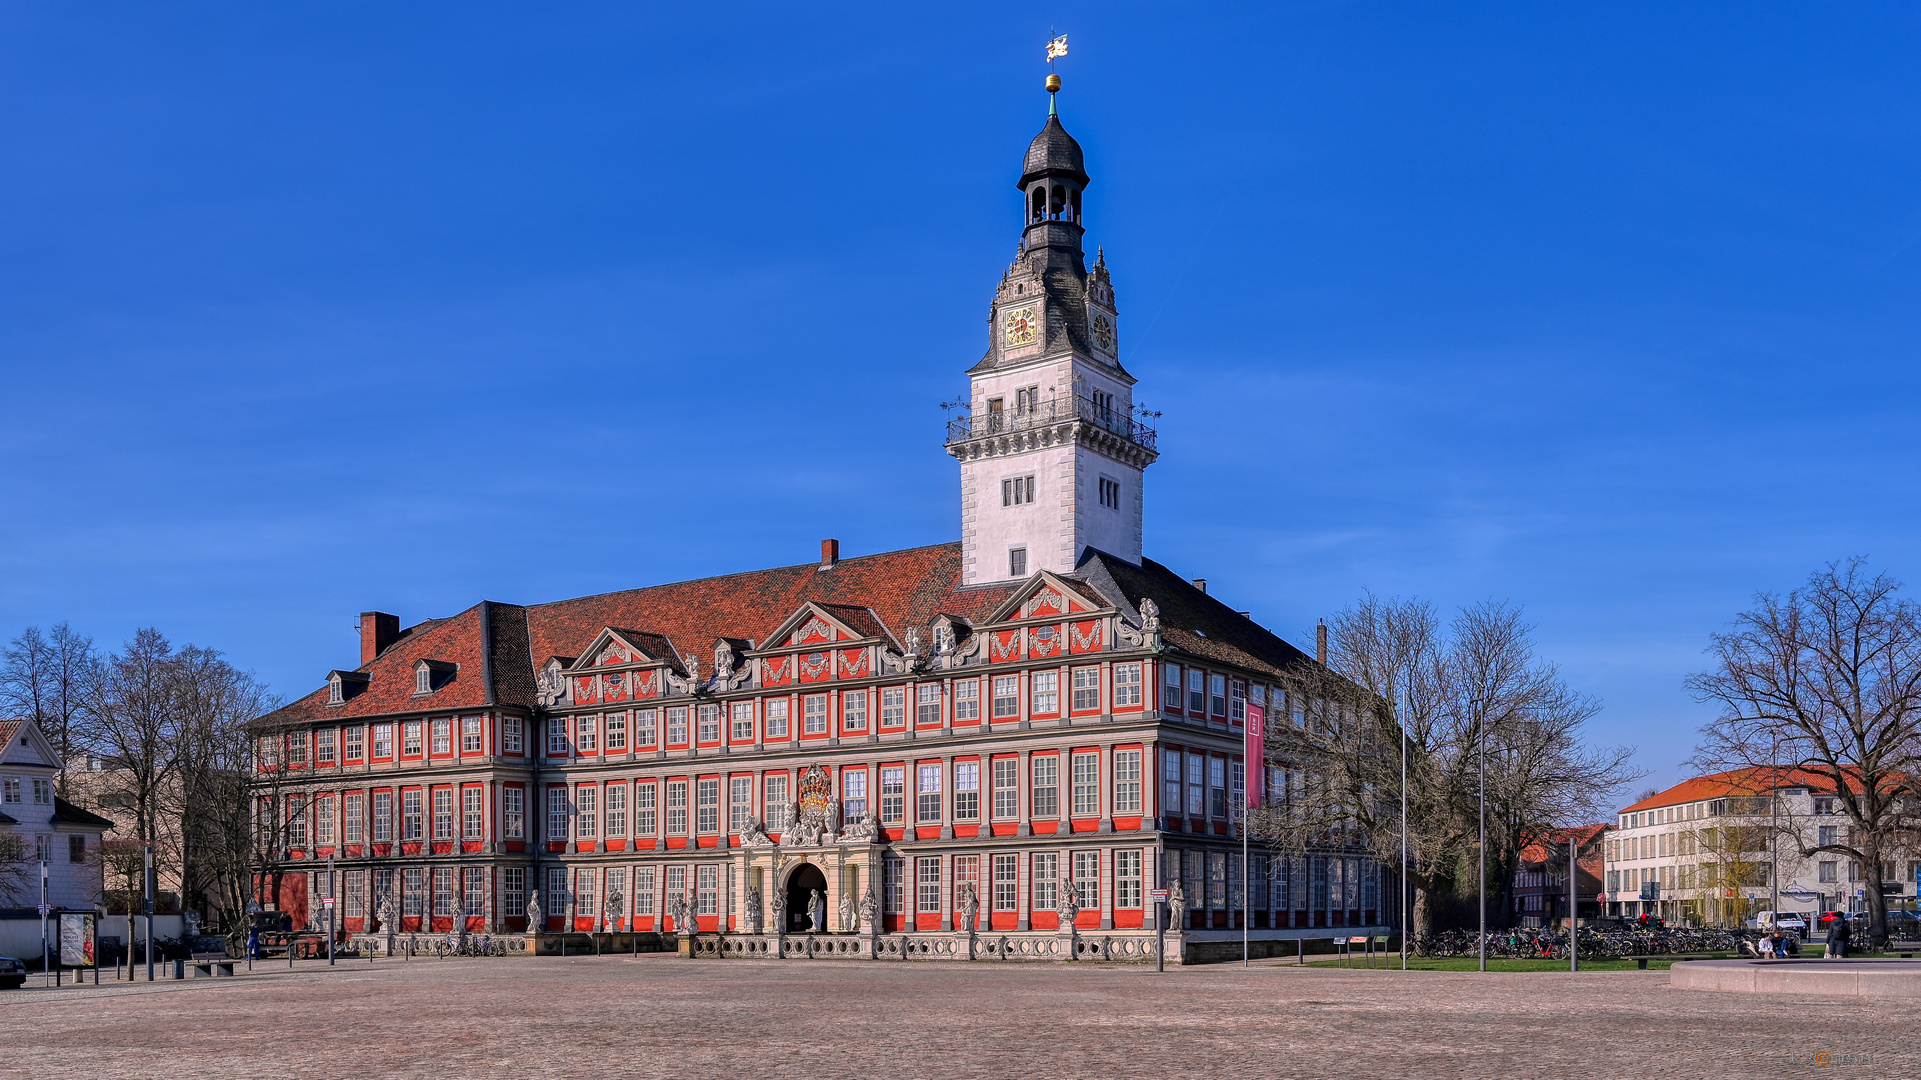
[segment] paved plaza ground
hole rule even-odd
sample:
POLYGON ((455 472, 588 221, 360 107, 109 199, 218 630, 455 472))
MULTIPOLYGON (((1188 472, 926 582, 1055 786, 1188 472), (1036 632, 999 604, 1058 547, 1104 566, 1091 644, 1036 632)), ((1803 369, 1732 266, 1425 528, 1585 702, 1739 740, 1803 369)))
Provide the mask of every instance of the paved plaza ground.
POLYGON ((396 960, 274 967, 233 979, 0 992, 0 1077, 217 1078, 221 1080, 366 1078, 669 1077, 1327 1077, 1635 1077, 1912 1076, 1921 1065, 1921 1003, 1723 994, 1668 989, 1665 972, 1495 974, 1301 969, 1285 964, 1202 966, 1157 974, 1143 967, 799 961, 688 960, 655 957, 396 960), (1809 1063, 1820 1050, 1869 1060, 1838 1057, 1823 1069, 1809 1063))

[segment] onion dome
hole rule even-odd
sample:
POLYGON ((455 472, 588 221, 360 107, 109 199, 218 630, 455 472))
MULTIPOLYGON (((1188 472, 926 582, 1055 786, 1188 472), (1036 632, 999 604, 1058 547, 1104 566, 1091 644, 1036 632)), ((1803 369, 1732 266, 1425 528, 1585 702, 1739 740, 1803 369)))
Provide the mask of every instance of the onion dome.
POLYGON ((1058 176, 1073 177, 1082 187, 1088 183, 1081 146, 1061 125, 1057 115, 1050 113, 1044 127, 1031 143, 1026 153, 1022 174, 1018 186, 1024 187, 1032 181, 1042 177, 1058 176))

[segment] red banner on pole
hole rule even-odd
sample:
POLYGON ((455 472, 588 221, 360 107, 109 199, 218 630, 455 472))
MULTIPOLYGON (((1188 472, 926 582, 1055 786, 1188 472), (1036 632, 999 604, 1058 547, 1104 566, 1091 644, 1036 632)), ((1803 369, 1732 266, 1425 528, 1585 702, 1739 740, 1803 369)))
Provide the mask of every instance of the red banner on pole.
POLYGON ((1266 780, 1264 757, 1264 705, 1249 702, 1246 709, 1244 761, 1247 772, 1246 794, 1248 809, 1258 808, 1262 805, 1266 780))

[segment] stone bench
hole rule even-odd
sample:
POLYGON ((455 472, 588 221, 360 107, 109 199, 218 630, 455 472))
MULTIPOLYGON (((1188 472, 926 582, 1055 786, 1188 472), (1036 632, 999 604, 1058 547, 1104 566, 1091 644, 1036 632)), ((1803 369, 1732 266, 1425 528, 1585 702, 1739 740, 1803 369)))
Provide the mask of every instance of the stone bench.
POLYGON ((196 976, 214 977, 219 975, 234 976, 237 962, 222 952, 193 952, 190 958, 190 966, 195 970, 196 976))

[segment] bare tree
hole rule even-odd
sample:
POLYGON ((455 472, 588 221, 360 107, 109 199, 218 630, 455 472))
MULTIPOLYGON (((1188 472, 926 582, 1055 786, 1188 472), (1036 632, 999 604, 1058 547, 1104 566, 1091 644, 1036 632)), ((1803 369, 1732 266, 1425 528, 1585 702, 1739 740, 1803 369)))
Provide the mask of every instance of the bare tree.
POLYGON ((174 658, 171 702, 175 782, 167 787, 163 801, 167 829, 172 835, 181 871, 184 905, 215 916, 224 924, 233 922, 246 903, 253 860, 252 799, 249 789, 252 737, 249 728, 254 719, 277 708, 280 703, 251 674, 234 668, 215 650, 188 645, 174 658))
POLYGON ((75 633, 66 622, 55 625, 49 636, 43 636, 37 627, 29 627, 10 644, 0 659, 0 708, 17 716, 31 718, 54 745, 60 757, 56 789, 63 798, 71 797, 67 774, 68 761, 89 742, 84 710, 98 680, 100 663, 91 638, 75 633))
POLYGON ((1370 595, 1331 620, 1329 669, 1307 668, 1289 692, 1299 695, 1303 722, 1269 727, 1270 763, 1288 771, 1284 796, 1255 825, 1268 840, 1289 851, 1339 843, 1360 845, 1398 868, 1404 827, 1408 846, 1407 881, 1415 893, 1413 932, 1424 935, 1435 929, 1436 900, 1476 873, 1482 791, 1486 793, 1490 911, 1503 912, 1506 885, 1526 838, 1544 829, 1589 821, 1605 807, 1608 796, 1633 779, 1626 748, 1593 749, 1580 743, 1581 728, 1599 706, 1565 686, 1554 666, 1538 662, 1518 611, 1495 603, 1463 609, 1444 632, 1431 606, 1418 600, 1384 600, 1370 595))
POLYGON ((30 897, 36 875, 34 871, 36 867, 35 848, 28 837, 15 832, 0 832, 0 902, 23 902, 30 897))
POLYGON ((161 839, 159 826, 165 787, 173 778, 175 764, 174 751, 173 697, 176 687, 173 650, 169 642, 155 629, 143 628, 118 653, 108 656, 90 703, 97 749, 127 776, 127 792, 135 820, 137 842, 156 845, 161 839))
POLYGON ((1691 676, 1687 684, 1700 700, 1719 704, 1722 715, 1705 727, 1695 762, 1707 771, 1792 763, 1832 784, 1836 804, 1852 825, 1832 843, 1800 847, 1803 857, 1826 852, 1858 861, 1864 870, 1871 939, 1877 944, 1886 940, 1886 904, 1879 888, 1882 862, 1908 849, 1915 825, 1917 757, 1921 742, 1921 608, 1897 595, 1902 585, 1884 574, 1868 572, 1863 558, 1829 564, 1788 595, 1759 594, 1753 609, 1737 616, 1733 629, 1712 637, 1713 670, 1691 676))

